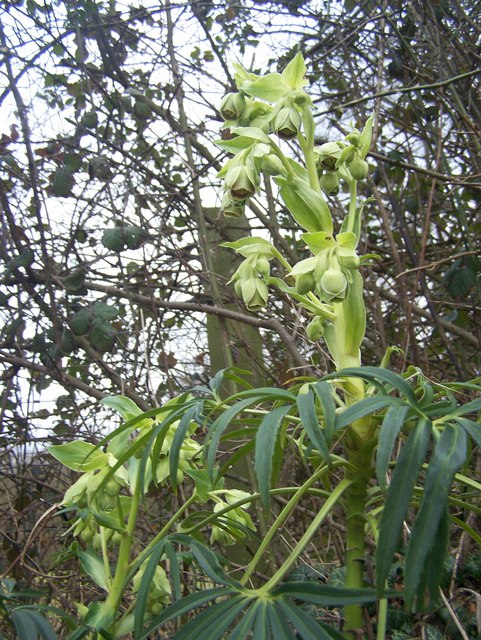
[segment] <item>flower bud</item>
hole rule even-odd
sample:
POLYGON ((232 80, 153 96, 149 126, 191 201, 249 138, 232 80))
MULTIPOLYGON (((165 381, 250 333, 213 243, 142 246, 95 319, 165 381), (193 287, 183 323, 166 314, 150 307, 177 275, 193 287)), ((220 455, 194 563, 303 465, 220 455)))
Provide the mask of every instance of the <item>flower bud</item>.
POLYGON ((336 172, 329 171, 329 172, 323 174, 320 179, 320 185, 322 189, 326 195, 337 194, 339 190, 339 178, 336 172))
POLYGON ((266 305, 268 298, 268 291, 267 286, 264 281, 256 277, 253 277, 241 283, 243 301, 249 311, 257 311, 261 309, 266 305))
POLYGON ((369 167, 367 162, 358 156, 356 156, 349 165, 349 170, 353 178, 358 181, 366 178, 369 171, 369 167))
POLYGON ((307 325, 306 330, 306 334, 309 340, 316 342, 323 336, 324 332, 324 320, 319 316, 317 316, 307 325))
POLYGON ((345 297, 347 289, 347 278, 340 268, 329 267, 324 273, 321 278, 320 287, 325 298, 329 301, 336 299, 342 299, 345 297))
POLYGON ((270 271, 270 267, 269 260, 265 256, 261 255, 257 257, 255 264, 255 269, 259 275, 266 278, 269 277, 270 271))
POLYGON ((224 120, 239 120, 244 112, 246 105, 245 97, 240 93, 229 93, 222 99, 220 107, 220 112, 224 120))
POLYGON ((296 283, 295 287, 298 294, 304 295, 314 290, 315 286, 315 279, 312 271, 308 273, 304 273, 300 274, 296 277, 296 283))
POLYGON ((361 141, 361 133, 356 129, 355 129, 346 136, 346 140, 355 147, 358 147, 361 141))
POLYGON ((300 114, 294 107, 282 107, 276 115, 274 122, 274 131, 283 139, 289 140, 296 137, 301 127, 302 119, 300 114))
POLYGON ((276 155, 272 154, 267 154, 262 159, 261 166, 261 170, 271 176, 276 176, 283 173, 284 168, 282 162, 276 155))

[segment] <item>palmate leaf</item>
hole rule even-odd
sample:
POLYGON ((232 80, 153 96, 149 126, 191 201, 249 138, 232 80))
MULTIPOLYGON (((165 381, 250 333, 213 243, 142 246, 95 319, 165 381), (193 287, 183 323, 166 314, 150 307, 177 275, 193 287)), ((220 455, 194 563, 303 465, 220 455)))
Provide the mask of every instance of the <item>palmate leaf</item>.
POLYGON ((271 636, 275 640, 296 640, 294 633, 288 624, 281 610, 275 606, 275 601, 268 609, 268 620, 271 636))
POLYGON ((221 640, 228 629, 246 605, 248 600, 244 595, 236 594, 229 598, 215 604, 196 615, 176 633, 175 640, 197 640, 201 638, 209 638, 209 640, 221 640))
MULTIPOLYGON (((234 592, 231 587, 217 587, 213 588, 191 593, 187 596, 175 602, 164 610, 161 614, 150 620, 148 626, 142 631, 140 635, 135 635, 135 640, 146 640, 155 630, 159 628, 165 623, 169 621, 182 616, 197 608, 202 606, 209 602, 213 602, 215 599, 232 595, 234 592)), ((201 640, 196 636, 196 640, 201 640)))
POLYGON ((330 459, 329 451, 323 431, 320 426, 317 416, 314 395, 311 389, 306 393, 300 393, 297 398, 297 406, 303 429, 305 430, 314 446, 319 452, 324 460, 329 463, 330 459))
POLYGON ((270 601, 262 600, 258 600, 257 605, 256 616, 254 621, 252 639, 255 640, 264 640, 268 635, 268 609, 272 606, 270 601))
POLYGON ((263 504, 267 508, 269 504, 269 492, 272 472, 273 458, 278 430, 284 418, 291 408, 291 405, 276 407, 264 417, 258 429, 255 441, 255 458, 254 465, 259 491, 263 504))
POLYGON ((275 600, 276 608, 283 613, 286 618, 296 630, 303 640, 343 640, 344 636, 335 630, 317 621, 302 609, 287 599, 282 598, 275 600))
POLYGON ((422 417, 416 426, 411 432, 399 456, 388 491, 380 523, 378 547, 376 553, 376 566, 378 595, 382 594, 384 586, 400 536, 403 523, 406 516, 418 475, 429 445, 432 426, 431 422, 422 417))
MULTIPOLYGON (((450 489, 456 472, 466 459, 467 436, 464 430, 454 425, 447 424, 436 445, 426 475, 423 496, 420 508, 413 525, 406 555, 405 578, 405 596, 409 605, 416 599, 417 586, 424 571, 427 586, 432 596, 436 595, 439 577, 439 573, 429 574, 429 564, 435 568, 436 563, 428 563, 430 553, 441 537, 437 535, 443 519, 445 519, 450 489)), ((438 556, 438 563, 442 563, 443 556, 438 556)))
POLYGON ((245 640, 253 626, 259 609, 259 601, 255 600, 250 606, 247 610, 243 613, 239 623, 233 628, 229 636, 229 640, 245 640))

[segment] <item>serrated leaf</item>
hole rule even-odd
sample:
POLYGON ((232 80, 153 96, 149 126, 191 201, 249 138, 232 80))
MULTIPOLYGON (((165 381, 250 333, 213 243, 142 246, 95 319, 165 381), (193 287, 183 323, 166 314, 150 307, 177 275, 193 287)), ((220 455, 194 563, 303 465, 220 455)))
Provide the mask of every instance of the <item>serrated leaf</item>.
POLYGON ((254 466, 259 490, 263 504, 267 508, 269 504, 269 494, 273 463, 273 458, 278 430, 283 420, 290 409, 291 405, 274 408, 264 417, 257 432, 255 440, 255 459, 254 466))
POLYGON ((325 438, 317 417, 316 408, 314 400, 314 394, 310 388, 307 393, 300 393, 297 398, 297 406, 303 429, 306 431, 313 445, 319 452, 325 461, 329 463, 330 459, 329 450, 327 446, 325 438))
POLYGON ((118 307, 98 301, 94 303, 92 309, 92 313, 98 318, 106 321, 115 319, 119 313, 118 307))
POLYGON ((80 440, 76 440, 71 442, 58 445, 51 445, 47 447, 50 454, 65 466, 72 470, 85 472, 101 469, 108 465, 108 455, 97 448, 96 445, 80 440))
POLYGON ((106 591, 109 592, 109 584, 102 559, 96 555, 93 549, 78 550, 78 557, 84 571, 93 579, 96 584, 106 591))
MULTIPOLYGON (((436 535, 441 519, 446 514, 449 494, 455 473, 465 461, 467 440, 465 431, 457 425, 447 424, 436 445, 425 477, 423 496, 420 508, 413 525, 406 555, 405 582, 406 600, 411 603, 415 596, 418 582, 425 567, 427 559, 432 548, 436 541, 436 535)), ((431 593, 439 586, 431 583, 430 588, 431 593)), ((438 562, 443 562, 441 557, 438 562)))
POLYGON ((379 539, 376 554, 376 566, 378 594, 382 593, 387 576, 391 567, 392 559, 398 544, 403 523, 406 516, 418 475, 429 445, 432 426, 431 422, 422 417, 410 434, 401 452, 396 464, 391 482, 389 486, 379 528, 379 539))
POLYGON ((396 404, 389 406, 382 423, 379 435, 379 441, 376 454, 376 473, 379 484, 382 490, 385 490, 387 485, 386 476, 392 451, 397 437, 404 424, 409 407, 404 404, 396 404))

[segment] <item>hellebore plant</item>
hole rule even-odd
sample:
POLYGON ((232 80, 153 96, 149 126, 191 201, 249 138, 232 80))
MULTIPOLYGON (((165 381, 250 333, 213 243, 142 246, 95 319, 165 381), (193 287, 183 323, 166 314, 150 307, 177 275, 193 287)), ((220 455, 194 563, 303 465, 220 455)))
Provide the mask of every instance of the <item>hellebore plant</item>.
MULTIPOLYGON (((475 383, 435 385, 413 368, 401 376, 389 370, 389 352, 379 367, 361 366, 360 350, 366 325, 361 266, 373 256, 359 256, 363 204, 358 197, 358 183, 368 175, 367 155, 371 144, 372 118, 340 140, 316 146, 314 139, 315 126, 303 58, 299 53, 282 72, 258 76, 236 65, 237 92, 226 95, 220 109, 230 136, 217 144, 231 155, 218 175, 223 178, 223 209, 225 216, 240 217, 250 199, 260 193, 262 178, 274 181, 282 201, 297 225, 308 256, 293 265, 265 238, 251 236, 226 244, 244 259, 230 280, 249 311, 256 312, 266 306, 271 287, 289 297, 306 319, 306 336, 312 341, 323 340, 333 360, 333 372, 319 379, 295 379, 289 388, 252 388, 234 371, 218 372, 208 386, 198 387, 146 413, 126 398, 107 398, 104 404, 118 411, 125 422, 96 446, 80 441, 52 447, 50 452, 61 462, 84 475, 65 493, 64 507, 76 513, 69 532, 81 542, 74 545, 83 568, 106 594, 105 600, 78 608, 84 622, 70 635, 71 640, 87 637, 117 638, 132 632, 136 639, 146 638, 157 629, 175 624, 177 640, 270 640, 310 640, 364 637, 364 604, 378 602, 374 626, 378 640, 385 639, 388 601, 393 594, 409 610, 428 610, 438 602, 449 535, 451 501, 469 511, 472 490, 479 492, 481 485, 459 471, 469 465, 472 443, 481 446, 481 397, 459 406, 456 392, 479 394, 481 387, 475 383), (344 526, 345 587, 292 579, 292 571, 331 514, 344 526), (168 513, 150 541, 136 539, 136 526, 141 510, 148 519, 148 491, 159 485, 178 492, 181 484, 183 500, 176 512, 168 513), (281 557, 271 552, 282 528, 289 526, 303 498, 317 499, 318 509, 293 547, 281 557), (257 492, 252 493, 225 486, 225 475, 232 463, 253 451, 257 492), (275 486, 286 450, 297 451, 312 473, 300 486, 275 486), (248 544, 253 556, 243 571, 236 567, 234 578, 228 561, 216 552, 231 544, 248 544), (350 196, 344 219, 334 222, 326 197, 346 187, 350 196), (404 556, 403 591, 387 592, 387 580, 396 552, 404 556), (319 619, 318 611, 331 607, 343 609, 340 628, 319 619), (366 575, 366 540, 375 548, 375 578, 366 575), (224 377, 245 389, 226 399, 219 394, 224 377), (231 458, 217 456, 220 441, 237 443, 231 458), (304 161, 298 162, 284 152, 297 143, 304 161), (411 529, 406 549, 400 543, 405 521, 411 529), (186 567, 196 567, 184 588, 180 581, 186 567), (253 503, 259 506, 257 522, 253 516, 253 503), (277 261, 276 276, 271 275, 272 261, 277 261), (397 463, 391 458, 401 444, 397 463), (274 514, 269 510, 280 495, 274 514)), ((480 537, 457 517, 452 520, 478 543, 480 537)))

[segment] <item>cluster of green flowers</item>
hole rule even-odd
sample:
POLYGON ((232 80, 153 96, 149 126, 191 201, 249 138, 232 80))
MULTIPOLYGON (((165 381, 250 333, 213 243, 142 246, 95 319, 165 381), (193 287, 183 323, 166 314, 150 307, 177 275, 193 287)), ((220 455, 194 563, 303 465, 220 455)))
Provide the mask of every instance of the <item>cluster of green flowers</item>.
MULTIPOLYGON (((326 322, 331 324, 340 312, 334 305, 342 302, 353 317, 361 316, 365 309, 357 291, 349 295, 350 289, 362 287, 357 273, 361 260, 356 251, 359 241, 361 209, 355 203, 356 183, 366 177, 369 169, 366 157, 371 144, 372 117, 361 131, 355 128, 342 140, 315 146, 314 141, 314 123, 311 110, 312 102, 304 89, 306 69, 302 56, 298 54, 281 74, 273 73, 258 77, 237 65, 235 78, 239 92, 225 95, 220 109, 231 139, 217 141, 220 147, 232 154, 218 174, 224 178, 223 212, 228 216, 241 216, 247 201, 259 190, 262 173, 272 177, 279 188, 279 194, 295 221, 305 230, 301 237, 312 255, 291 267, 270 243, 260 238, 247 238, 223 245, 232 248, 245 258, 230 280, 249 310, 258 311, 267 304, 269 285, 275 285, 294 297, 312 316, 306 333, 311 340, 318 340, 324 333, 326 322), (351 192, 351 205, 339 233, 335 235, 330 209, 323 196, 337 193, 341 179, 345 181, 351 192), (273 139, 272 134, 288 140, 297 139, 306 157, 306 167, 286 156, 273 139), (279 279, 270 277, 270 261, 276 257, 285 268, 287 282, 294 282, 294 287, 279 279)), ((360 328, 352 344, 358 344, 362 329, 362 322, 360 328)))
MULTIPOLYGON (((171 587, 165 570, 158 564, 151 580, 149 588, 146 606, 146 612, 152 615, 157 615, 171 602, 171 587)), ((141 582, 147 565, 147 561, 142 564, 140 568, 134 576, 132 582, 132 593, 137 593, 140 587, 141 582)))
POLYGON ((245 503, 237 507, 233 507, 234 504, 240 501, 251 497, 249 493, 239 490, 231 489, 233 490, 211 491, 210 496, 215 500, 214 513, 218 513, 229 507, 229 511, 219 517, 212 526, 210 541, 211 545, 216 542, 225 546, 234 544, 240 539, 244 539, 247 535, 249 530, 254 531, 256 530, 251 517, 247 511, 251 503, 245 503), (222 495, 223 499, 219 496, 222 495))

